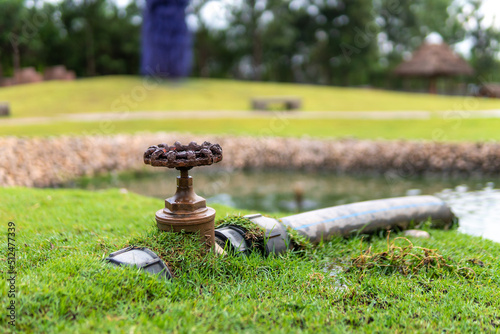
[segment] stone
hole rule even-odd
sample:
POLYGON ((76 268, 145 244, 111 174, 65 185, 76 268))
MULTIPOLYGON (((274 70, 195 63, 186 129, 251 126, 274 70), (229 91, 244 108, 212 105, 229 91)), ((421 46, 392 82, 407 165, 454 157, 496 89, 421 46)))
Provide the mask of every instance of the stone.
POLYGON ((14 79, 16 84, 23 84, 34 83, 43 81, 43 76, 39 73, 38 73, 34 67, 27 67, 19 70, 14 73, 14 79))
POLYGON ((428 232, 421 230, 414 229, 410 229, 403 232, 403 234, 405 237, 424 238, 430 238, 430 234, 428 232))
POLYGON ((75 72, 73 71, 68 71, 64 65, 56 65, 58 66, 49 67, 45 69, 44 74, 44 80, 48 81, 49 80, 61 80, 68 81, 75 80, 75 72))
POLYGON ((0 116, 8 116, 10 115, 10 111, 9 104, 7 103, 0 102, 0 116))

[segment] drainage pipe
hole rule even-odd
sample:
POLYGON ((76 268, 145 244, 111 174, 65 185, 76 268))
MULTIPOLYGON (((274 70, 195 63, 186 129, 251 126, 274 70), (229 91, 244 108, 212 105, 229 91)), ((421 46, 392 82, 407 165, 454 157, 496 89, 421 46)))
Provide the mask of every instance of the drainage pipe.
POLYGON ((452 224, 455 215, 443 200, 433 196, 409 196, 404 197, 366 201, 316 210, 286 217, 279 219, 284 225, 290 227, 309 238, 314 244, 323 240, 327 240, 335 236, 346 236, 355 233, 371 233, 378 230, 394 228, 407 229, 412 222, 418 223, 430 219, 435 227, 443 228, 452 224))
MULTIPOLYGON (((263 251, 265 255, 284 253, 291 245, 286 227, 294 229, 314 243, 328 240, 335 236, 347 236, 359 233, 372 233, 377 231, 397 228, 406 229, 410 227, 412 222, 417 223, 430 219, 434 227, 445 228, 452 225, 455 216, 445 202, 435 196, 410 196, 404 197, 367 201, 338 206, 306 212, 278 219, 263 216, 259 214, 251 214, 244 217, 265 229, 265 242, 263 251)), ((235 225, 215 229, 216 242, 222 247, 228 244, 236 252, 245 253, 251 250, 252 245, 245 240, 245 231, 235 225)))

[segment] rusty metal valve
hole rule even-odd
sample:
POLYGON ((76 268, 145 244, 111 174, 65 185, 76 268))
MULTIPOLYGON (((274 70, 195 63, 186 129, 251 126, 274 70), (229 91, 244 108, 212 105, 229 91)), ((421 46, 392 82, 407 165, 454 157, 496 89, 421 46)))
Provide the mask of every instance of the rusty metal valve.
POLYGON ((156 219, 157 225, 160 230, 179 232, 183 230, 187 232, 199 232, 201 239, 209 245, 214 245, 214 229, 215 209, 206 206, 206 200, 195 193, 193 187, 193 178, 187 174, 192 167, 211 165, 222 160, 222 149, 219 144, 213 144, 206 142, 200 145, 192 141, 189 145, 183 145, 176 141, 173 146, 162 144, 149 147, 144 154, 144 163, 156 167, 162 167, 175 168, 180 170, 180 176, 177 177, 177 190, 175 195, 165 200, 165 208, 156 212, 156 219))

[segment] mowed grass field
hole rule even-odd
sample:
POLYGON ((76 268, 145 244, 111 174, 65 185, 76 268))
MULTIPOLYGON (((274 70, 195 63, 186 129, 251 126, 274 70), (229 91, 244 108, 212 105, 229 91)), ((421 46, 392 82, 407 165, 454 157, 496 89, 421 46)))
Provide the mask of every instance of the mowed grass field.
POLYGON ((427 111, 500 109, 500 102, 489 99, 465 99, 461 97, 437 96, 356 88, 346 88, 311 85, 208 79, 190 79, 176 82, 160 81, 129 76, 107 76, 67 82, 56 81, 0 88, 0 101, 10 102, 13 117, 28 117, 51 116, 66 113, 114 112, 133 111, 178 111, 193 110, 197 111, 250 110, 250 99, 254 97, 275 96, 293 96, 303 99, 303 111, 427 111))
POLYGON ((233 135, 338 138, 346 137, 368 139, 419 139, 443 141, 484 141, 500 139, 500 119, 474 118, 474 111, 500 109, 500 100, 462 97, 437 96, 376 90, 292 84, 206 79, 191 79, 177 82, 155 81, 138 77, 112 76, 78 80, 73 82, 46 82, 37 84, 0 88, 0 101, 9 101, 13 115, 8 118, 0 118, 0 136, 106 135, 118 133, 131 133, 161 131, 187 132, 201 134, 222 134, 233 135), (303 99, 303 109, 294 114, 305 115, 302 119, 286 118, 286 113, 270 113, 230 118, 227 111, 236 113, 250 110, 250 98, 260 96, 295 96, 303 99), (401 119, 334 119, 330 117, 307 117, 308 111, 431 111, 431 119, 401 119), (192 118, 178 117, 155 119, 124 119, 119 115, 132 113, 140 115, 140 111, 170 111, 177 115, 185 111, 198 111, 192 118), (105 118, 88 120, 54 118, 64 114, 101 113, 117 113, 116 119, 105 118), (226 111, 222 117, 211 117, 217 111, 226 111), (32 117, 44 117, 45 119, 34 122, 32 117), (204 117, 203 111, 208 111, 212 114, 204 117))
POLYGON ((272 117, 259 119, 223 118, 209 119, 203 118, 189 119, 116 121, 88 122, 58 122, 46 124, 14 125, 2 126, 0 120, 0 136, 50 136, 69 135, 73 136, 96 135, 110 135, 119 133, 168 132, 229 135, 240 136, 268 136, 291 137, 381 139, 393 140, 402 139, 413 140, 454 141, 483 141, 500 140, 500 119, 454 119, 406 120, 359 120, 337 119, 281 119, 272 117))
MULTIPOLYGON (((203 255, 193 238, 177 234, 155 232, 154 212, 165 205, 162 200, 121 192, 116 189, 97 192, 74 190, 6 188, 0 190, 0 220, 5 231, 1 246, 6 250, 7 221, 15 223, 16 263, 16 315, 15 332, 31 333, 154 333, 161 332, 182 333, 329 333, 360 332, 394 333, 409 332, 429 333, 444 332, 496 332, 500 327, 500 244, 452 231, 427 230, 433 235, 430 239, 410 239, 414 246, 436 249, 454 269, 430 267, 405 275, 397 270, 379 266, 357 270, 349 266, 351 259, 369 251, 380 252, 387 250, 386 237, 335 239, 309 249, 266 258, 256 253, 247 257, 203 255), (105 263, 103 259, 110 253, 130 244, 146 246, 161 252, 164 259, 173 269, 176 278, 172 281, 163 281, 132 268, 118 268, 105 263)), ((0 282, 0 333, 14 332, 8 323, 9 285, 5 278, 0 282)), ((245 214, 250 212, 215 205, 218 219, 230 214, 245 214)), ((5 254, 0 260, 5 277, 7 264, 5 254)), ((395 240, 399 247, 408 247, 408 240, 395 240)))

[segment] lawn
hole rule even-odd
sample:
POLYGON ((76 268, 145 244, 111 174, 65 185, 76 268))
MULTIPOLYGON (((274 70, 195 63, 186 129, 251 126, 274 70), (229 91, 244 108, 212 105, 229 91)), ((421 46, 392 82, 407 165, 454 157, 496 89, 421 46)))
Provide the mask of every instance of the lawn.
POLYGON ((479 141, 500 140, 500 119, 447 119, 433 118, 429 120, 359 120, 337 119, 283 119, 271 118, 233 119, 206 119, 202 118, 190 119, 115 121, 91 122, 60 122, 32 125, 18 125, 0 126, 0 135, 37 136, 72 135, 78 136, 87 135, 106 135, 118 133, 163 132, 185 132, 197 134, 218 134, 233 135, 297 137, 332 138, 387 139, 420 139, 442 141, 479 141))
POLYGON ((145 82, 140 77, 111 76, 79 80, 72 82, 49 82, 0 88, 0 101, 10 101, 12 112, 12 117, 17 123, 5 124, 0 118, 0 135, 35 136, 129 133, 148 131, 165 131, 188 132, 202 134, 253 135, 334 138, 342 137, 398 139, 459 140, 483 141, 500 139, 499 119, 481 119, 472 117, 475 110, 500 109, 498 100, 416 94, 364 89, 291 84, 209 79, 191 79, 180 82, 145 82), (203 111, 248 111, 250 98, 257 96, 286 96, 300 96, 303 100, 303 114, 307 116, 307 111, 446 111, 446 114, 436 114, 429 120, 379 120, 315 118, 293 119, 283 118, 282 114, 270 112, 267 116, 261 114, 251 117, 219 118, 203 117, 203 111), (22 117, 48 117, 66 113, 89 113, 95 112, 117 112, 117 119, 97 121, 50 119, 50 121, 23 123, 22 117), (119 118, 122 113, 155 110, 178 112, 189 110, 200 111, 200 115, 195 118, 148 119, 128 120, 119 118))
MULTIPOLYGON (((224 257, 200 256, 201 249, 187 237, 154 233, 153 221, 154 211, 163 206, 163 201, 114 190, 95 192, 68 190, 5 188, 0 190, 0 219, 5 232, 9 220, 16 224, 17 263, 16 298, 18 332, 140 333, 166 331, 176 333, 201 332, 270 332, 274 333, 297 332, 432 332, 493 332, 500 329, 500 244, 452 231, 429 230, 433 237, 426 240, 411 239, 416 246, 438 249, 450 264, 472 269, 452 272, 431 270, 422 270, 408 276, 379 267, 363 270, 349 270, 349 260, 371 247, 373 252, 387 249, 386 239, 376 236, 370 239, 336 239, 306 251, 295 251, 279 257, 264 258, 257 254, 246 257, 228 256, 224 257), (114 268, 101 260, 112 251, 131 243, 164 246, 165 260, 175 267, 175 278, 172 282, 162 281, 132 268, 114 268), (335 262, 344 266, 340 272, 328 271, 335 262)), ((7 332, 7 282, 4 278, 0 283, 1 299, 1 332, 7 332)), ((248 213, 217 205, 218 219, 229 213, 248 213)), ((6 259, 2 257, 2 272, 5 278, 6 259)), ((1 248, 6 249, 5 238, 1 248)))
POLYGON ((250 110, 250 98, 261 96, 295 96, 303 99, 303 111, 417 111, 476 110, 500 109, 500 103, 492 99, 484 99, 438 96, 356 88, 346 88, 297 84, 256 82, 214 79, 192 79, 176 82, 158 82, 130 76, 109 76, 78 80, 73 82, 49 82, 0 88, 0 101, 7 101, 11 104, 12 117, 28 117, 53 116, 64 113, 116 112, 133 111, 151 111, 156 110, 173 111, 194 110, 198 111, 211 110, 250 110))

